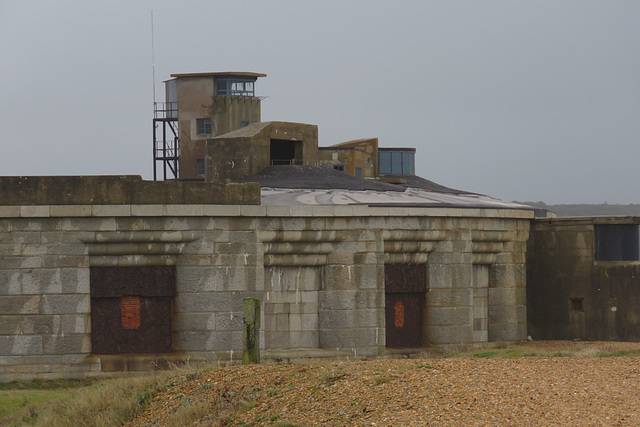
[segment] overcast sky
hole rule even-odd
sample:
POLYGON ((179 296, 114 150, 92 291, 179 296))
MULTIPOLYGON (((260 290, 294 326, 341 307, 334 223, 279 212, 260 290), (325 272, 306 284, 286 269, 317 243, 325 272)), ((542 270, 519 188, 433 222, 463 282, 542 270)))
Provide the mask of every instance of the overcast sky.
POLYGON ((250 71, 268 74, 257 81, 256 95, 269 97, 262 102, 262 119, 318 124, 321 146, 364 137, 378 137, 381 146, 416 146, 416 174, 448 186, 482 193, 503 199, 555 203, 640 203, 640 0, 398 1, 346 0, 175 1, 0 0, 0 175, 136 174, 152 180, 152 81, 151 9, 154 15, 156 97, 163 102, 163 83, 173 72, 250 71))

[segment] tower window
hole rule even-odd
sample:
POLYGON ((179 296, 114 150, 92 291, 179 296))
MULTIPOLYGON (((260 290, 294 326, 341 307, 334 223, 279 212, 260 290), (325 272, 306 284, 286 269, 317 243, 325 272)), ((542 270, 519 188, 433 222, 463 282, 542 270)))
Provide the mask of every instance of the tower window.
POLYGON ((197 119, 196 120, 196 132, 198 135, 207 134, 211 134, 211 118, 199 118, 197 119))
POLYGON ((223 79, 218 79, 216 82, 216 94, 219 96, 247 96, 254 97, 254 82, 250 81, 235 79, 230 79, 227 78, 223 79))

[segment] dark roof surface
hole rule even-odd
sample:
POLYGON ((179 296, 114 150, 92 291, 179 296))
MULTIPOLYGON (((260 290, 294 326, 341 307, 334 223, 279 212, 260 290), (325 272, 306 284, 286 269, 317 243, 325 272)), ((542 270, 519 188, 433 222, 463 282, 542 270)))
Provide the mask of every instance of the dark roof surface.
POLYGON ((479 194, 461 190, 454 189, 436 183, 418 176, 412 175, 384 175, 384 178, 395 178, 407 180, 405 184, 396 184, 405 188, 417 188, 435 192, 450 194, 479 194))
POLYGON ((358 178, 340 171, 327 167, 319 166, 297 165, 270 166, 255 175, 249 176, 236 181, 240 183, 249 182, 258 182, 262 187, 279 188, 302 189, 341 189, 361 191, 369 190, 378 191, 394 191, 401 192, 406 189, 402 186, 358 178))

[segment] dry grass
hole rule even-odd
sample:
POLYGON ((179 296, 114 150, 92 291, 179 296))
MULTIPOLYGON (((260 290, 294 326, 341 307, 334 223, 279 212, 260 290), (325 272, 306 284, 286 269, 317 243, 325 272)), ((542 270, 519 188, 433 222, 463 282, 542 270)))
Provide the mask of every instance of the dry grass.
POLYGON ((20 413, 10 415, 0 419, 0 425, 7 425, 62 426, 119 426, 146 408, 149 403, 160 391, 165 389, 171 384, 170 379, 179 373, 174 370, 155 373, 152 375, 102 380, 88 387, 71 390, 65 390, 66 396, 58 400, 50 401, 40 405, 25 403, 25 409, 20 413))
MULTIPOLYGON (((166 415, 161 421, 161 425, 176 426, 188 425, 196 421, 203 425, 214 425, 222 419, 232 420, 241 418, 243 413, 254 411, 262 399, 276 398, 287 391, 285 385, 273 384, 276 396, 271 396, 263 390, 254 392, 251 388, 244 394, 220 384, 206 382, 207 371, 218 369, 218 365, 197 370, 187 367, 157 372, 152 375, 103 380, 91 385, 74 390, 64 389, 51 390, 69 396, 42 404, 26 400, 20 412, 0 417, 0 425, 73 426, 113 426, 122 425, 133 419, 148 407, 146 422, 155 422, 157 404, 161 401, 166 415)), ((433 359, 452 358, 521 358, 525 357, 542 358, 571 356, 576 357, 593 357, 640 356, 640 343, 589 343, 564 341, 509 344, 499 343, 478 347, 460 347, 441 349, 418 355, 419 359, 426 359, 430 364, 418 364, 419 372, 432 370, 433 359)), ((322 375, 313 389, 323 390, 342 383, 346 375, 340 367, 322 375)), ((397 375, 375 372, 371 383, 379 388, 396 382, 397 375)), ((303 373, 326 362, 306 362, 296 361, 299 371, 303 373)), ((263 421, 274 424, 281 420, 269 418, 263 421)))

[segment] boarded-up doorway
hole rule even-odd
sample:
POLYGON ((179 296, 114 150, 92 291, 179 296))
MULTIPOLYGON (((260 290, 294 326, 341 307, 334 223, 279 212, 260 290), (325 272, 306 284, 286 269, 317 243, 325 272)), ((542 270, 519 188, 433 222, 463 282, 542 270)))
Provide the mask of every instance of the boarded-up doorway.
POLYGON ((385 308, 386 330, 386 347, 390 348, 411 347, 419 347, 423 345, 423 330, 426 284, 426 264, 385 264, 385 308))
POLYGON ((167 353, 171 351, 171 332, 172 300, 175 295, 176 283, 175 267, 94 267, 90 271, 91 317, 92 354, 118 354, 167 353))

